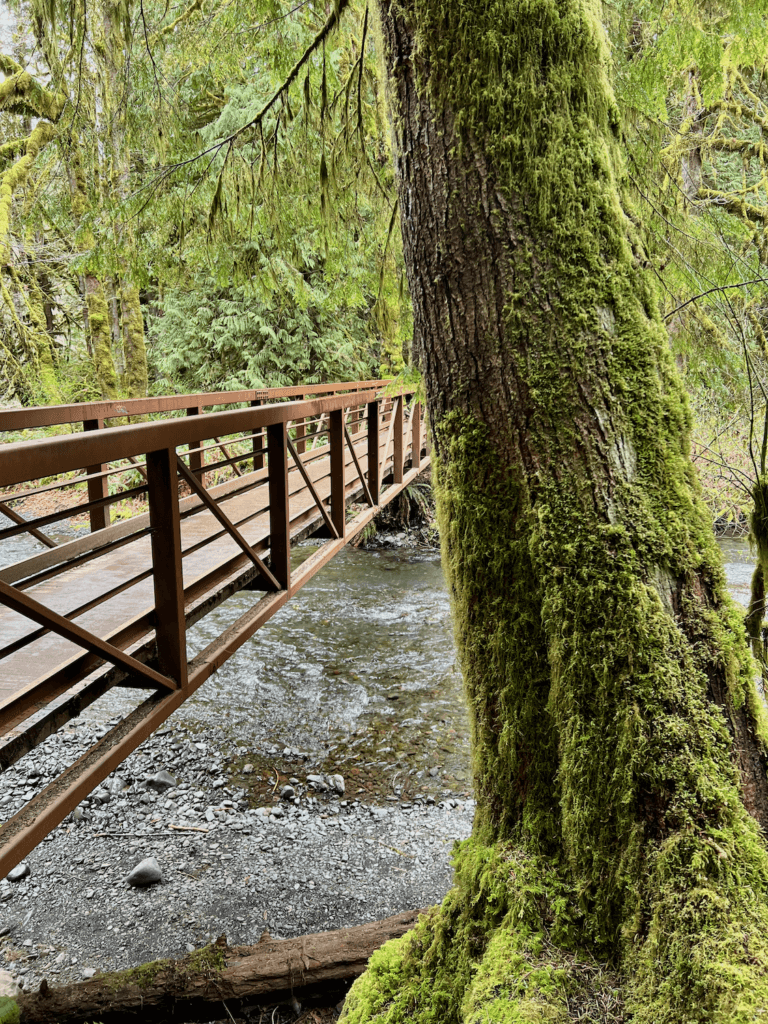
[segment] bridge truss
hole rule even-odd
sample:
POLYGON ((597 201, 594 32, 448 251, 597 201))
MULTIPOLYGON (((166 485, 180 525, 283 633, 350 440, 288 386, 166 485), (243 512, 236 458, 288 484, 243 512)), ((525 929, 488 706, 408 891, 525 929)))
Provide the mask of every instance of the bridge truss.
POLYGON ((0 828, 0 878, 8 872, 227 660, 330 559, 428 466, 421 406, 408 391, 387 394, 385 381, 197 395, 0 412, 0 431, 62 426, 73 432, 0 446, 0 510, 13 524, 0 531, 0 542, 27 533, 44 545, 46 550, 0 569, 0 770, 8 767, 114 686, 146 689, 149 696, 0 828), (187 630, 233 594, 246 589, 254 592, 254 604, 204 649, 188 654, 187 630), (87 517, 90 533, 62 543, 44 529, 87 517), (291 545, 314 533, 324 541, 297 569, 291 566, 291 545), (135 515, 110 523, 110 508, 125 510, 128 501, 135 515), (52 505, 54 509, 30 518, 27 508, 52 505))

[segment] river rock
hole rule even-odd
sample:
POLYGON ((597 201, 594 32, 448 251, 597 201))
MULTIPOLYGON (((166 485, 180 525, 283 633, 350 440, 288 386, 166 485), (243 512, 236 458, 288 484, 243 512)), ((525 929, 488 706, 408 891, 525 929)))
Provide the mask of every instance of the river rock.
POLYGON ((177 786, 177 781, 170 773, 165 770, 161 770, 147 781, 147 786, 159 793, 165 792, 169 789, 177 786))
POLYGON ((108 790, 111 794, 115 795, 119 794, 128 787, 128 782, 122 776, 115 776, 107 783, 108 790))
POLYGON ((30 870, 29 866, 25 861, 12 868, 6 877, 8 881, 15 882, 21 881, 21 880, 30 875, 30 870))
POLYGON ((161 870, 155 857, 150 857, 143 860, 137 864, 127 877, 127 882, 131 885, 137 887, 143 887, 160 882, 162 877, 161 870))
POLYGON ((336 774, 329 776, 328 780, 330 785, 335 791, 341 795, 345 794, 345 784, 343 776, 339 774, 336 774))

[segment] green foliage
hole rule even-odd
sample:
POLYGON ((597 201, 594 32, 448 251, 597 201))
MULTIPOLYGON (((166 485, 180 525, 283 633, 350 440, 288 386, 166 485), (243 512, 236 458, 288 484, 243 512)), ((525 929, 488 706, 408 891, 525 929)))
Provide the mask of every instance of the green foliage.
POLYGON ((363 320, 356 311, 340 309, 330 302, 321 307, 303 307, 287 298, 281 303, 277 294, 272 302, 260 300, 247 285, 214 290, 208 278, 208 288, 201 284, 191 292, 169 292, 162 305, 162 315, 150 321, 151 360, 157 371, 173 381, 176 386, 189 391, 283 386, 321 381, 367 379, 379 370, 363 320))
POLYGON ((20 1018, 20 1011, 17 1002, 9 997, 4 996, 0 998, 0 1024, 19 1024, 20 1018))

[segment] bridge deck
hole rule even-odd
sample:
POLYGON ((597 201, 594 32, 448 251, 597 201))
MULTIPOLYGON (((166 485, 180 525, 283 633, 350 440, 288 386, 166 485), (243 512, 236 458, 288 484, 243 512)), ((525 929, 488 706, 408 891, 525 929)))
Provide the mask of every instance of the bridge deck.
MULTIPOLYGON (((422 454, 419 406, 413 403, 409 420, 404 397, 380 401, 368 393, 241 411, 104 431, 99 438, 82 435, 0 448, 0 485, 44 478, 55 465, 63 472, 83 464, 100 469, 144 451, 149 512, 61 545, 0 570, 0 764, 5 768, 114 685, 148 688, 152 694, 81 759, 0 828, 0 875, 6 873, 267 619, 429 462, 422 454), (209 489, 201 488, 201 464, 195 465, 193 447, 209 424, 217 439, 244 429, 247 438, 270 437, 258 460, 268 465, 209 489), (232 594, 247 587, 255 591, 253 607, 202 652, 187 649, 185 630, 232 594), (294 573, 290 568, 289 544, 321 528, 329 539, 294 573), (298 453, 290 437, 304 437, 304 427, 318 412, 331 422, 328 442, 298 453), (368 430, 361 432, 360 398, 366 399, 368 430), (175 466, 191 494, 179 499, 175 466), (162 482, 163 455, 175 478, 162 482), (184 444, 187 463, 176 454, 184 444)), ((90 503, 100 509, 109 496, 90 503)))

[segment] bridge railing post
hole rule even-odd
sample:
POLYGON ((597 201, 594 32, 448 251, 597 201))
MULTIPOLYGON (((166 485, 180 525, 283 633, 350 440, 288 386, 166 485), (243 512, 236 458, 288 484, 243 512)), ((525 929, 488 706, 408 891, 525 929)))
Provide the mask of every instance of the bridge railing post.
POLYGON ((290 520, 288 466, 287 423, 283 422, 267 426, 268 484, 269 489, 270 543, 271 570, 281 587, 287 591, 290 587, 290 520))
POLYGON ((184 598, 176 451, 172 447, 147 453, 146 459, 155 609, 155 626, 159 671, 174 679, 182 688, 187 682, 186 628, 184 610, 184 598))
MULTIPOLYGON (((110 512, 108 504, 100 507, 90 509, 89 513, 91 533, 110 526, 110 512)), ((109 490, 108 477, 102 476, 88 481, 88 501, 96 501, 109 496, 109 490)), ((104 419, 91 419, 83 421, 83 431, 90 431, 104 428, 104 419)), ((88 467, 84 471, 88 474, 98 474, 106 471, 107 466, 102 464, 88 467)))
POLYGON ((304 454, 306 450, 306 424, 305 417, 299 420, 294 422, 295 434, 295 446, 298 454, 304 454))
POLYGON ((346 510, 345 501, 346 479, 346 457, 344 423, 346 411, 342 409, 330 412, 330 430, 329 434, 330 448, 331 500, 331 519, 340 539, 345 536, 346 510))
POLYGON ((415 402, 412 413, 412 468, 416 469, 420 468, 421 460, 421 448, 422 444, 421 437, 421 406, 419 402, 415 402))
MULTIPOLYGON (((253 431, 252 449, 253 451, 253 470, 255 471, 264 468, 264 455, 263 451, 265 439, 263 429, 259 428, 253 431)), ((251 408, 256 408, 262 405, 262 399, 255 399, 250 402, 251 408)))
POLYGON ((395 411, 393 463, 393 480, 394 484, 402 483, 404 472, 404 444, 403 407, 406 396, 402 395, 396 400, 395 411))
MULTIPOLYGON (((189 467, 191 471, 199 480, 202 486, 205 486, 205 475, 203 468, 205 462, 204 453, 199 451, 189 453, 189 467)), ((187 416, 201 415, 203 411, 202 406, 193 406, 186 409, 187 416)), ((189 445, 191 447, 202 447, 203 444, 202 440, 189 445)))
POLYGON ((367 415, 368 425, 368 454, 367 477, 369 489, 374 505, 378 505, 380 500, 379 471, 379 429, 380 423, 379 400, 368 403, 367 415))

